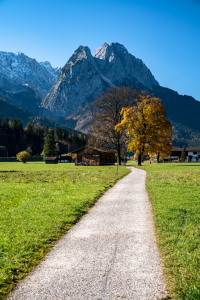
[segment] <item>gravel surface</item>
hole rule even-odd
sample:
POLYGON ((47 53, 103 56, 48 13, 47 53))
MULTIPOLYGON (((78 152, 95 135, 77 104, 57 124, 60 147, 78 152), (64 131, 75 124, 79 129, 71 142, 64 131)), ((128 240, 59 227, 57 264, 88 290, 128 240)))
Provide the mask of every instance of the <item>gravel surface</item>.
POLYGON ((13 292, 9 298, 11 300, 41 300, 46 299, 51 300, 55 299, 64 300, 114 300, 123 298, 131 300, 134 299, 142 300, 153 299, 151 300, 162 299, 165 294, 165 288, 162 279, 161 263, 156 245, 155 237, 151 213, 151 208, 145 188, 145 171, 129 167, 133 172, 129 174, 103 195, 89 212, 59 241, 55 245, 52 250, 47 256, 18 286, 13 292))

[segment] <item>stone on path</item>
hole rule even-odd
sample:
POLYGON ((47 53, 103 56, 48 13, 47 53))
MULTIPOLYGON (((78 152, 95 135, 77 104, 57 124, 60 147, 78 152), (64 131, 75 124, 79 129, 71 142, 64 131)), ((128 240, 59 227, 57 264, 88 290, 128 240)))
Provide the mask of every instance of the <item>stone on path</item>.
POLYGON ((134 168, 131 168, 132 172, 125 177, 103 195, 89 212, 59 241, 55 245, 52 250, 46 257, 18 286, 13 292, 9 298, 11 300, 42 300, 46 299, 51 300, 55 299, 64 300, 114 300, 122 298, 128 300, 136 299, 141 300, 153 299, 151 300, 162 299, 165 294, 165 290, 162 277, 161 263, 156 245, 154 230, 151 213, 151 208, 145 188, 145 179, 146 175, 145 171, 134 168))

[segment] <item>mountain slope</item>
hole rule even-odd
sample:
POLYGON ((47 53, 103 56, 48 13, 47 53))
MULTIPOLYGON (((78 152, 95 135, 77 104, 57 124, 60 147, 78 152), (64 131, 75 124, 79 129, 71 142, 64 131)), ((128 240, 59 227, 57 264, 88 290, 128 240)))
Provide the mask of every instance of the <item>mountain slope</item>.
POLYGON ((66 125, 62 125, 46 117, 40 116, 36 116, 30 112, 13 104, 8 102, 3 98, 0 97, 0 118, 3 119, 4 117, 8 117, 9 121, 12 118, 21 120, 23 126, 26 127, 28 123, 28 122, 35 123, 43 124, 43 126, 47 126, 52 129, 55 129, 55 127, 61 127, 70 132, 73 132, 80 133, 80 132, 74 129, 73 129, 66 125))
POLYGON ((38 94, 40 98, 43 98, 50 89, 56 80, 61 68, 53 68, 49 62, 42 62, 40 63, 22 53, 16 53, 0 52, 0 87, 5 91, 10 93, 14 93, 23 91, 26 86, 34 87, 38 94))
POLYGON ((117 43, 112 43, 109 45, 105 43, 103 46, 95 51, 93 57, 89 48, 81 46, 77 49, 62 69, 55 83, 42 102, 42 106, 48 110, 54 113, 55 119, 59 119, 59 117, 68 117, 80 110, 87 105, 95 101, 97 96, 102 93, 105 93, 110 86, 118 85, 124 85, 139 89, 155 85, 159 85, 149 70, 142 61, 129 54, 125 47, 117 43))
POLYGON ((159 85, 159 84, 146 66, 141 60, 130 54, 124 46, 118 43, 112 43, 109 45, 105 42, 101 47, 94 52, 93 56, 99 68, 99 72, 108 80, 114 85, 118 86, 122 84, 126 80, 131 82, 134 86, 138 84, 138 85, 142 84, 146 87, 150 88, 154 85, 159 85))

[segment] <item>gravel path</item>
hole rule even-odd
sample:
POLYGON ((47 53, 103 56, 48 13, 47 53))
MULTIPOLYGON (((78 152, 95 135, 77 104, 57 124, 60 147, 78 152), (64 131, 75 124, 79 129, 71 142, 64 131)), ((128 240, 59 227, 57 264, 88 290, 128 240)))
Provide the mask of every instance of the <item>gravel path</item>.
POLYGON ((32 273, 23 280, 9 298, 13 300, 42 300, 46 299, 51 300, 55 299, 64 300, 114 300, 123 298, 126 300, 131 299, 145 300, 150 299, 155 300, 164 298, 164 285, 162 281, 161 264, 156 244, 151 214, 151 209, 145 189, 145 171, 134 168, 131 168, 132 172, 120 181, 112 188, 105 193, 88 213, 59 241, 55 245, 44 261, 39 264, 32 273))

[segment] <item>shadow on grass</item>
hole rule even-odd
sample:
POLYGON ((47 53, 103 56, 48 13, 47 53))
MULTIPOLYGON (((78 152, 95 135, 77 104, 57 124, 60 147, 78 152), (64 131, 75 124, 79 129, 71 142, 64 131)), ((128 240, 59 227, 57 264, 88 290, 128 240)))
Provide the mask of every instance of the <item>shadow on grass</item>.
POLYGON ((18 172, 22 172, 20 171, 10 170, 12 171, 0 171, 0 173, 5 173, 18 172))

